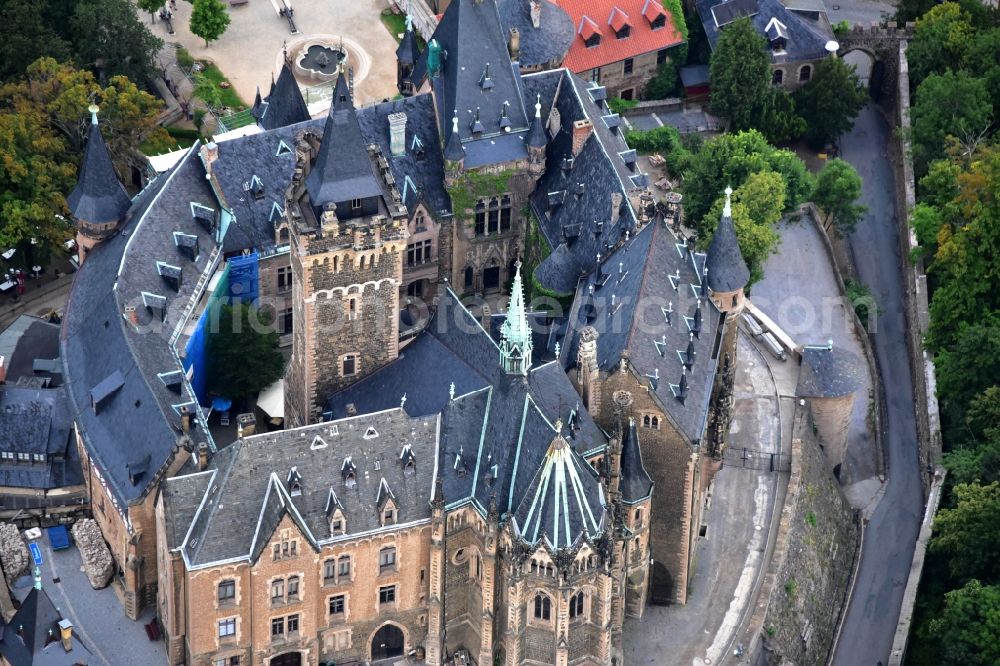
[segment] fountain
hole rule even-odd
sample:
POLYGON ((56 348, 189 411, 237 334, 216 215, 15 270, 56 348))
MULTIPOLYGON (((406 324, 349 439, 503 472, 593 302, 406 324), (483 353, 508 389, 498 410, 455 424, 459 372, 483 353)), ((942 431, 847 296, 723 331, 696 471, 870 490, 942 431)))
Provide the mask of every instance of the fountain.
POLYGON ((302 47, 295 61, 295 74, 304 79, 314 81, 329 81, 336 78, 341 67, 347 67, 348 55, 345 48, 332 46, 317 40, 309 40, 302 47))

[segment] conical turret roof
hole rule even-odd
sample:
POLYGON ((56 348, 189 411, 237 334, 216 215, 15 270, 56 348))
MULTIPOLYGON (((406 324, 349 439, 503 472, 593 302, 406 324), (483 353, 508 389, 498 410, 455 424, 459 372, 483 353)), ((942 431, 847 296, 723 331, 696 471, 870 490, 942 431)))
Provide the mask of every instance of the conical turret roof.
POLYGON ((708 271, 708 287, 714 292, 733 292, 744 288, 749 281, 750 273, 741 253, 731 214, 731 188, 726 188, 726 203, 718 226, 714 234, 707 253, 706 264, 708 271))
POLYGON ((407 14, 406 19, 406 28, 401 41, 396 51, 396 56, 398 61, 403 64, 414 65, 417 61, 420 55, 417 42, 416 35, 413 29, 413 19, 411 15, 407 14))
POLYGON ((303 96, 289 64, 285 61, 279 74, 277 81, 273 83, 270 93, 262 105, 255 98, 254 114, 258 121, 264 129, 274 129, 305 121, 311 118, 303 96))
POLYGON ((462 161, 465 157, 465 151, 462 145, 458 127, 458 116, 456 109, 452 124, 452 129, 447 140, 443 153, 446 160, 454 162, 462 161))
POLYGON ((105 224, 119 221, 123 219, 131 204, 131 200, 116 173, 97 122, 97 107, 91 107, 92 119, 76 186, 67 198, 67 204, 72 215, 75 219, 93 224, 105 224))
POLYGON ((530 147, 538 148, 542 148, 546 146, 548 142, 545 129, 542 122, 541 111, 540 95, 536 95, 535 114, 530 125, 527 141, 530 147))
POLYGON ((620 488, 622 500, 627 503, 634 503, 639 502, 649 497, 652 491, 653 483, 644 467, 641 454, 638 435, 634 421, 631 417, 623 438, 621 456, 621 475, 620 488))

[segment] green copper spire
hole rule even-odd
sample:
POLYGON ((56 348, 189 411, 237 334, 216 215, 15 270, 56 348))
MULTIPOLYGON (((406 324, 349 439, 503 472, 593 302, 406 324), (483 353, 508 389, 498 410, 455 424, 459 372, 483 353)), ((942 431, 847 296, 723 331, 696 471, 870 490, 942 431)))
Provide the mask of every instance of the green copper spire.
POLYGON ((507 316, 501 328, 501 361, 505 371, 509 374, 515 374, 526 375, 531 365, 532 345, 532 333, 528 324, 525 309, 520 269, 521 263, 517 261, 507 316))

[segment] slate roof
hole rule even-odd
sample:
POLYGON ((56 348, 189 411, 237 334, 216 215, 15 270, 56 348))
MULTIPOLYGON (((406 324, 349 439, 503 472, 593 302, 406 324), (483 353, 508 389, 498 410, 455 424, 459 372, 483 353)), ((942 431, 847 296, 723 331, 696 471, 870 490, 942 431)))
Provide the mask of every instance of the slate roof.
POLYGON ((47 377, 51 386, 61 385, 61 372, 35 371, 34 364, 35 359, 59 361, 59 326, 34 316, 21 314, 0 334, 0 356, 4 357, 7 384, 15 384, 20 377, 47 377))
POLYGON ((60 641, 60 630, 59 623, 63 618, 44 590, 32 588, 9 623, 0 624, 0 655, 12 666, 71 666, 93 663, 94 655, 88 650, 74 633, 72 640, 72 649, 67 652, 60 641))
POLYGON ((855 392, 862 385, 867 369, 863 360, 844 348, 833 346, 832 342, 827 345, 807 345, 803 347, 801 355, 801 369, 795 396, 807 398, 831 398, 842 397, 855 392))
POLYGON ((261 102, 255 101, 252 113, 261 127, 268 130, 295 124, 311 118, 303 96, 289 64, 285 61, 279 74, 277 81, 273 81, 268 96, 261 102))
POLYGON ((191 202, 217 207, 197 155, 197 143, 171 171, 160 175, 137 197, 124 228, 92 250, 78 273, 66 307, 60 344, 63 372, 75 418, 92 460, 105 481, 119 510, 124 512, 124 505, 143 496, 156 472, 170 456, 180 432, 179 404, 189 404, 195 410, 191 438, 215 446, 197 411, 196 400, 187 381, 178 385, 179 394, 168 388, 158 374, 183 370, 170 340, 180 312, 190 299, 200 274, 207 269, 214 236, 193 218, 191 202), (117 372, 124 382, 95 412, 92 402, 92 389, 117 372), (168 287, 157 272, 157 260, 181 266, 184 277, 178 294, 168 287), (194 263, 174 244, 174 230, 199 238, 200 255, 194 263), (165 323, 143 305, 142 291, 162 295, 168 315, 165 323), (130 475, 129 468, 148 460, 146 473, 130 475), (125 306, 134 307, 137 325, 131 325, 125 315, 125 306))
POLYGON ((733 292, 744 288, 749 281, 750 273, 742 255, 731 215, 724 210, 713 236, 707 252, 706 267, 708 271, 708 286, 714 292, 733 292))
POLYGON ((306 185, 312 204, 317 207, 330 203, 341 203, 357 198, 367 198, 383 195, 383 189, 367 150, 356 113, 352 105, 345 104, 338 108, 332 107, 324 124, 323 137, 311 170, 306 178, 306 185))
POLYGON ((511 27, 516 27, 520 34, 520 46, 518 61, 522 68, 544 67, 556 65, 562 62, 573 40, 574 28, 572 19, 561 7, 547 0, 540 0, 541 15, 538 29, 533 26, 530 13, 530 2, 523 0, 498 0, 497 4, 504 35, 509 36, 511 27))
POLYGON ((560 5, 570 16, 575 30, 573 39, 563 65, 575 73, 585 73, 595 68, 681 44, 685 41, 669 11, 663 8, 661 0, 561 0, 560 5), (629 36, 622 39, 616 39, 616 29, 626 24, 630 26, 629 36), (600 44, 588 48, 585 42, 596 30, 600 37, 600 44), (662 13, 666 23, 658 29, 652 29, 652 20, 662 13), (584 29, 588 19, 591 27, 584 29))
POLYGON ((40 389, 8 385, 0 387, 0 451, 45 455, 45 462, 30 462, 0 460, 0 486, 39 489, 45 490, 82 484, 83 480, 79 455, 72 429, 73 414, 65 387, 40 389))
MULTIPOLYGON (((506 112, 510 122, 510 134, 522 133, 529 126, 522 98, 519 69, 510 61, 505 33, 495 0, 484 0, 480 2, 451 2, 432 36, 442 48, 442 65, 440 75, 431 79, 442 134, 450 134, 453 112, 458 111, 460 136, 463 143, 503 136, 499 121, 506 101, 509 105, 506 112), (484 129, 481 134, 474 136, 471 128, 477 109, 484 129), (488 67, 491 85, 487 88, 481 84, 488 67)), ((431 48, 426 48, 414 72, 414 82, 419 85, 427 73, 427 59, 431 48)), ((494 162, 507 161, 506 156, 499 156, 494 162)))
POLYGON ((256 559, 285 515, 298 525, 306 540, 301 546, 322 544, 353 538, 368 533, 395 529, 380 524, 379 493, 389 489, 397 509, 396 526, 429 520, 440 420, 436 417, 412 417, 399 408, 293 429, 261 434, 239 440, 213 457, 209 483, 180 476, 165 481, 167 510, 187 517, 197 507, 181 549, 190 569, 222 561, 256 559), (333 505, 342 508, 346 524, 344 534, 331 534, 329 521, 333 505), (414 465, 409 471, 404 466, 404 446, 412 454, 414 465), (349 483, 342 470, 352 465, 355 471, 354 484, 349 483), (291 478, 299 480, 299 491, 292 488, 291 478))
POLYGON ((718 359, 712 355, 718 330, 722 323, 720 313, 702 291, 701 280, 705 257, 701 253, 689 254, 663 221, 653 221, 601 263, 601 270, 593 272, 579 285, 571 313, 566 350, 562 357, 569 364, 575 363, 581 329, 589 325, 598 331, 598 365, 603 372, 615 368, 627 350, 632 369, 647 381, 653 395, 680 432, 692 443, 702 438, 718 359), (694 361, 690 370, 686 369, 684 363, 689 344, 693 345, 694 361), (684 402, 678 399, 683 373, 687 387, 684 402), (665 310, 671 311, 668 322, 665 310))
POLYGON ((558 110, 559 125, 546 150, 546 169, 531 199, 531 204, 552 252, 536 269, 535 277, 543 287, 565 294, 573 292, 581 275, 594 270, 598 253, 605 257, 637 222, 626 194, 637 186, 632 179, 643 175, 624 161, 629 149, 619 130, 608 126, 611 114, 602 103, 594 100, 604 89, 591 87, 565 70, 524 77, 526 92, 541 96, 544 124, 551 126, 552 109, 558 110), (572 156, 572 127, 574 120, 589 119, 595 128, 577 157, 572 156), (621 197, 618 220, 612 223, 611 197, 616 191, 621 197))
POLYGON ((67 198, 67 205, 72 215, 76 219, 95 224, 116 222, 123 219, 131 204, 131 200, 117 176, 95 116, 89 128, 83 157, 78 173, 77 184, 67 198))
POLYGON ((406 28, 396 51, 396 57, 399 62, 405 64, 414 65, 419 58, 420 54, 415 32, 412 25, 412 17, 408 15, 406 18, 406 28))
POLYGON ((758 33, 767 38, 766 29, 772 18, 784 24, 787 34, 784 53, 779 55, 768 49, 772 62, 777 63, 820 59, 828 56, 824 45, 835 38, 826 11, 821 7, 814 6, 790 8, 778 0, 727 0, 721 3, 717 0, 697 0, 697 10, 710 45, 714 49, 718 41, 722 25, 742 16, 748 16, 758 33))
POLYGON ((606 516, 603 490, 596 471, 574 451, 560 433, 552 439, 543 460, 514 511, 512 520, 515 531, 528 543, 533 545, 543 541, 552 549, 572 547, 584 535, 594 539, 601 533, 606 516))
MULTIPOLYGON (((601 451, 608 439, 584 410, 579 410, 579 397, 562 368, 555 361, 531 368, 527 377, 507 376, 501 368, 499 347, 450 290, 446 290, 428 327, 390 364, 332 396, 326 406, 331 419, 341 418, 350 404, 361 414, 398 406, 404 393, 407 397, 405 408, 409 413, 427 415, 441 413, 441 439, 439 465, 445 500, 451 505, 472 501, 485 512, 494 496, 500 512, 513 511, 539 467, 555 434, 554 422, 574 423, 564 436, 579 453, 601 451), (455 385, 454 399, 449 388, 453 381, 455 385)), ((597 495, 587 492, 592 506, 600 504, 597 495)))
POLYGON ((650 497, 653 489, 653 483, 643 464, 638 432, 634 420, 630 418, 623 434, 621 457, 621 472, 619 488, 621 493, 622 501, 628 504, 640 502, 650 497))

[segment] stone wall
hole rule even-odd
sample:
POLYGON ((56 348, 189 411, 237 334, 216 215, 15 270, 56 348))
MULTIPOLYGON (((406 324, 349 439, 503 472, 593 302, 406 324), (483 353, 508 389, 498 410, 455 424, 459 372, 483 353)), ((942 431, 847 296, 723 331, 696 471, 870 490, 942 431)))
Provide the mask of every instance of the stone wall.
POLYGON ((755 613, 754 619, 760 621, 757 638, 763 664, 824 664, 835 636, 841 608, 846 600, 859 540, 859 528, 855 516, 829 469, 808 410, 799 408, 793 426, 792 469, 773 559, 766 578, 761 600, 767 600, 766 611, 755 613))
MULTIPOLYGON (((936 377, 932 358, 923 346, 923 338, 930 323, 927 282, 922 261, 914 263, 909 260, 912 251, 917 245, 915 233, 909 224, 910 213, 915 205, 915 183, 911 147, 908 137, 910 125, 910 102, 908 68, 906 56, 907 41, 900 41, 898 48, 898 94, 897 117, 900 130, 895 133, 897 139, 893 146, 895 157, 901 165, 902 178, 897 178, 897 219, 901 258, 905 283, 905 310, 907 321, 907 342, 917 404, 916 413, 917 434, 922 467, 929 468, 941 461, 941 446, 940 421, 936 391, 936 377)), ((931 480, 931 475, 921 475, 926 498, 931 480)))
POLYGON ((2 567, 4 576, 9 585, 21 576, 30 572, 31 559, 24 541, 18 528, 10 523, 1 523, 0 528, 0 563, 2 567))

